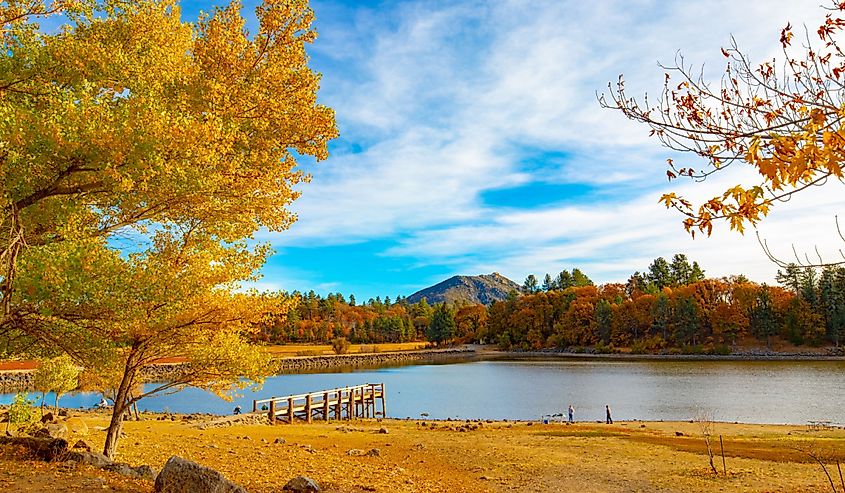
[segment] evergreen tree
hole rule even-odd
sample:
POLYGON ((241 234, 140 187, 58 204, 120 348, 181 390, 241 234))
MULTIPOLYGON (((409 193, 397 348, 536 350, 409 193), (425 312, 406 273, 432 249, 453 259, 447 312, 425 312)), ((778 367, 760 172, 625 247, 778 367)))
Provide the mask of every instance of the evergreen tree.
POLYGON ((602 343, 607 344, 610 342, 613 320, 613 309, 611 303, 604 299, 602 299, 596 304, 595 311, 596 326, 598 333, 598 338, 602 343))
POLYGON ((550 274, 546 273, 544 279, 542 287, 543 291, 547 292, 551 291, 555 289, 554 284, 554 282, 550 274))
POLYGON ((564 270, 559 273, 555 282, 557 289, 564 290, 574 285, 573 281, 572 276, 569 271, 564 270))
POLYGON ((578 268, 574 268, 572 271, 572 281, 574 286, 579 287, 590 286, 594 285, 593 281, 587 276, 578 268))
POLYGON ((777 331, 777 327, 774 309, 773 309, 770 290, 768 286, 764 284, 758 292, 756 298, 755 303, 749 315, 749 325, 752 333, 760 339, 766 339, 768 347, 771 347, 771 338, 777 331))
POLYGON ((684 344, 692 343, 693 345, 697 344, 700 320, 700 308, 697 302, 691 297, 681 297, 676 304, 675 311, 674 338, 678 342, 684 344))
POLYGON ((692 276, 692 268, 685 254, 677 253, 679 254, 675 254, 670 265, 670 275, 673 285, 685 285, 690 284, 692 276))
POLYGON ((435 306, 430 322, 427 336, 429 341, 436 342, 441 342, 446 341, 454 337, 455 329, 455 321, 453 312, 445 303, 441 303, 435 306))
POLYGON ((349 299, 349 305, 354 307, 355 305, 356 307, 356 300, 354 294, 350 294, 349 299))
POLYGON ((653 323, 652 332, 660 334, 664 341, 668 339, 668 333, 670 324, 673 316, 671 303, 667 295, 661 292, 657 296, 656 300, 652 308, 653 323))
POLYGON ((525 280, 522 287, 523 291, 527 294, 533 294, 539 291, 538 281, 534 274, 529 274, 525 280))
POLYGON ((659 257, 652 262, 648 269, 647 277, 648 281, 656 287, 658 291, 662 290, 665 287, 673 286, 673 278, 670 266, 668 262, 663 257, 659 257))

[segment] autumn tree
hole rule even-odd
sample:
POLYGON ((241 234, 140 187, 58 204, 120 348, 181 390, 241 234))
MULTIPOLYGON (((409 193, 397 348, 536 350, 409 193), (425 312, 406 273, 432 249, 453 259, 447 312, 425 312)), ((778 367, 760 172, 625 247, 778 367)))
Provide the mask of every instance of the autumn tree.
MULTIPOLYGON (((620 111, 630 119, 650 127, 652 135, 669 149, 696 154, 704 165, 678 166, 669 158, 668 179, 682 177, 698 181, 733 167, 748 166, 758 174, 757 182, 749 185, 738 184, 697 205, 674 193, 666 193, 661 200, 665 205, 683 213, 686 231, 711 233, 714 222, 724 220, 735 230, 742 232, 746 226, 756 224, 779 202, 787 201, 792 195, 828 183, 842 185, 845 156, 845 130, 841 124, 845 99, 845 54, 842 37, 845 26, 845 4, 832 1, 823 24, 798 44, 790 23, 781 31, 779 42, 784 58, 755 63, 733 43, 721 51, 727 62, 722 79, 714 83, 704 79, 704 71, 697 71, 679 55, 674 66, 667 66, 663 91, 656 100, 628 96, 622 76, 599 101, 603 106, 620 111)), ((833 263, 845 263, 844 258, 833 263)))
POLYGON ((43 413, 45 397, 48 392, 53 392, 55 396, 55 412, 58 413, 59 403, 61 396, 76 389, 79 384, 79 379, 80 369, 68 355, 65 354, 48 360, 42 360, 33 375, 32 388, 42 393, 42 399, 41 408, 43 413))
POLYGON ((219 392, 263 377, 258 355, 244 337, 269 300, 235 293, 239 281, 250 280, 267 255, 265 246, 249 248, 246 242, 260 228, 283 231, 296 219, 287 206, 300 195, 294 188, 306 180, 299 157, 327 158, 327 142, 337 134, 332 110, 316 102, 320 76, 309 69, 305 45, 314 40, 313 13, 305 0, 268 0, 256 8, 257 31, 249 34, 238 1, 203 16, 195 23, 182 22, 177 0, 33 2, 0 4, 3 49, 0 59, 0 333, 11 351, 60 348, 86 367, 123 367, 104 452, 112 457, 120 432, 120 411, 149 393, 191 384, 219 392), (146 367, 162 356, 182 357, 190 362, 184 376, 130 398, 128 390, 146 367), (36 22, 53 13, 62 14, 65 28, 45 31, 36 22))

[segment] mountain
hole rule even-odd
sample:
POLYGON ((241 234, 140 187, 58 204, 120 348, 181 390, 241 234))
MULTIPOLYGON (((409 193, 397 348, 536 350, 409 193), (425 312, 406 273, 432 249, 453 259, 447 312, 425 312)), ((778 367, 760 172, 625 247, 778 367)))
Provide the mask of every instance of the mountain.
POLYGON ((407 298, 410 303, 418 303, 423 297, 431 304, 440 303, 445 301, 452 302, 461 300, 488 305, 496 301, 505 300, 509 292, 514 290, 519 291, 520 285, 496 272, 488 275, 466 276, 455 276, 437 284, 419 291, 413 294, 407 298))

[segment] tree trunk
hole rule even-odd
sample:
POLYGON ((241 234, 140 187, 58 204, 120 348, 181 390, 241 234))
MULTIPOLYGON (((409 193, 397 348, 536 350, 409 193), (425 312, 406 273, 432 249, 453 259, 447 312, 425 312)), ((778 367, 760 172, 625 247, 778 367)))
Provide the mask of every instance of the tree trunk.
POLYGON ((136 370, 132 367, 133 355, 129 354, 125 365, 122 379, 116 393, 115 397, 113 410, 104 445, 103 454, 110 459, 114 458, 123 420, 123 415, 130 405, 129 398, 131 384, 134 379, 136 370))
POLYGON ((55 416, 58 416, 59 408, 59 404, 60 394, 57 392, 56 391, 55 398, 55 416))

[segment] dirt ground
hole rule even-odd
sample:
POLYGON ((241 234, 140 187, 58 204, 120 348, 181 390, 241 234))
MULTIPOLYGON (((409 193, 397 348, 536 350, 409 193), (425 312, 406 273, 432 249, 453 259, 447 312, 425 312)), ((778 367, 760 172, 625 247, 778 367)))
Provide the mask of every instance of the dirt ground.
MULTIPOLYGON (((313 478, 328 492, 550 492, 571 491, 594 492, 830 492, 830 486, 821 466, 802 450, 823 458, 840 488, 835 459, 845 464, 845 429, 814 431, 803 427, 713 423, 713 441, 719 475, 712 474, 698 423, 630 422, 611 425, 585 423, 573 425, 536 423, 370 420, 288 425, 242 425, 201 430, 194 420, 158 420, 150 414, 141 422, 126 422, 117 460, 160 468, 171 455, 178 455, 216 469, 254 493, 277 492, 291 478, 301 474, 313 478), (719 434, 723 437, 727 472, 725 476, 719 446, 719 434), (363 453, 377 448, 377 455, 349 455, 363 453), (286 443, 273 443, 281 437, 286 443)), ((19 451, 0 447, 0 491, 41 492, 133 491, 152 492, 151 482, 134 481, 87 467, 71 468, 21 459, 19 451)), ((97 448, 103 445, 105 414, 82 414, 91 429, 83 438, 97 448)))

